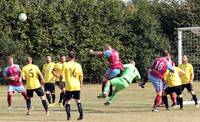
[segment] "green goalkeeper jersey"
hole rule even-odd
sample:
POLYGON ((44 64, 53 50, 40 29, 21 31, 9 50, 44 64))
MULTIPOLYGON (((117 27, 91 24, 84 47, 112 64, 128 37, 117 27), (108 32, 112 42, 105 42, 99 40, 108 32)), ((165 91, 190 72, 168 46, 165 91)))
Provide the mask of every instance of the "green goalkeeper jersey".
POLYGON ((130 64, 125 64, 124 66, 124 70, 121 77, 125 78, 129 83, 132 83, 133 79, 137 80, 141 79, 141 77, 137 69, 134 65, 130 64))

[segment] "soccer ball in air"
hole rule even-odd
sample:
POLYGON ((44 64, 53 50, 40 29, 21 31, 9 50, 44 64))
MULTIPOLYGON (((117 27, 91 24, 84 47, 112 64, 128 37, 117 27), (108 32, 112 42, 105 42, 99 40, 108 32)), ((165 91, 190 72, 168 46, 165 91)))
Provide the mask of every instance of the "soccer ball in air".
POLYGON ((20 13, 19 16, 19 20, 22 21, 26 21, 27 19, 27 15, 24 13, 20 13))

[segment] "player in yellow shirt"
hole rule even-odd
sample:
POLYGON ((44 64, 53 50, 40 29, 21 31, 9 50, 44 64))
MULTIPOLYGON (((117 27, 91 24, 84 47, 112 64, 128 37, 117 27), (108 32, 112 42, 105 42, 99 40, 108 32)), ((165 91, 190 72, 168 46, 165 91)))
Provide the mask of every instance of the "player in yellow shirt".
POLYGON ((37 65, 32 64, 32 59, 31 57, 27 57, 26 62, 27 60, 27 65, 22 68, 22 74, 23 80, 26 80, 27 97, 27 108, 28 110, 27 115, 31 115, 31 99, 33 96, 33 92, 37 92, 36 93, 40 98, 42 102, 44 108, 47 115, 49 115, 48 107, 47 102, 45 98, 43 88, 42 90, 41 84, 43 85, 44 83, 44 79, 42 74, 39 69, 37 65), (41 80, 39 80, 40 78, 41 80), (41 81, 41 83, 39 82, 41 81))
POLYGON ((174 93, 175 92, 177 96, 177 102, 179 103, 181 111, 183 108, 183 104, 182 91, 182 87, 181 80, 179 76, 180 73, 181 75, 185 73, 185 72, 178 68, 179 67, 174 67, 174 73, 173 73, 168 70, 165 74, 163 79, 165 82, 167 86, 163 92, 163 96, 162 96, 166 109, 169 110, 167 95, 168 94, 174 93))
POLYGON ((49 103, 49 106, 54 106, 55 104, 55 97, 56 99, 55 92, 55 78, 53 74, 52 75, 52 71, 55 65, 56 64, 52 62, 52 57, 49 55, 47 55, 46 58, 47 59, 47 63, 43 65, 42 73, 44 77, 44 81, 45 81, 44 87, 46 94, 47 99, 49 103), (52 96, 52 101, 51 99, 52 96))
POLYGON ((80 99, 80 92, 83 82, 83 74, 82 69, 80 64, 75 62, 75 53, 72 51, 70 51, 68 55, 69 61, 64 65, 64 69, 63 71, 65 75, 66 80, 65 93, 65 99, 66 101, 65 108, 67 115, 67 120, 70 120, 71 115, 70 112, 70 101, 72 98, 76 100, 75 101, 77 105, 80 116, 79 117, 77 120, 82 120, 83 118, 83 112, 82 105, 80 99))
POLYGON ((56 63, 54 67, 52 72, 55 77, 56 77, 55 82, 56 84, 59 88, 61 90, 60 95, 59 102, 59 106, 62 108, 64 108, 63 104, 64 102, 63 97, 64 99, 65 88, 64 90, 65 86, 65 78, 63 74, 62 75, 64 65, 66 62, 66 56, 63 54, 61 54, 60 57, 60 62, 56 63))
POLYGON ((190 93, 192 96, 195 103, 195 106, 198 107, 199 107, 198 100, 197 98, 194 90, 192 84, 194 77, 194 75, 193 66, 188 62, 189 60, 187 55, 183 55, 182 62, 183 63, 178 65, 180 66, 177 66, 185 72, 185 74, 180 76, 182 83, 182 91, 186 88, 190 93))

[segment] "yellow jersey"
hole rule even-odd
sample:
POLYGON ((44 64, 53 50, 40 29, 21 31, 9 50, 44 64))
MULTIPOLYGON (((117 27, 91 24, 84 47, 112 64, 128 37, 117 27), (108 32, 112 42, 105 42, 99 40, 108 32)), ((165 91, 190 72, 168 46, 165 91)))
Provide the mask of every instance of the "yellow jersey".
POLYGON ((68 91, 76 91, 80 90, 80 85, 82 81, 83 75, 82 68, 80 64, 73 61, 71 61, 67 62, 64 66, 64 71, 63 71, 65 75, 66 80, 65 83, 65 89, 68 91))
POLYGON ((187 84, 191 82, 191 75, 195 74, 194 73, 193 68, 193 66, 189 63, 185 64, 179 64, 179 66, 178 67, 184 71, 185 71, 185 74, 180 75, 180 76, 182 83, 183 84, 187 84))
POLYGON ((55 65, 55 63, 49 62, 51 63, 47 63, 43 65, 42 71, 44 78, 45 83, 53 83, 55 79, 53 78, 55 78, 53 74, 52 73, 53 69, 55 65))
MULTIPOLYGON (((56 63, 54 67, 54 69, 57 75, 60 76, 62 74, 63 77, 62 81, 65 81, 65 75, 63 73, 64 65, 66 62, 63 63, 59 62, 60 63, 56 63)), ((60 78, 56 77, 55 81, 56 79, 56 81, 60 81, 60 78)))
POLYGON ((174 73, 173 73, 168 70, 167 71, 165 74, 163 79, 165 80, 168 87, 172 87, 181 85, 181 83, 182 85, 181 80, 179 76, 180 69, 178 67, 174 67, 174 73))
POLYGON ((38 67, 38 66, 31 64, 29 64, 25 66, 22 68, 22 76, 25 78, 26 82, 26 88, 29 89, 36 89, 40 87, 41 87, 41 86, 38 75, 39 74, 41 73, 38 67))

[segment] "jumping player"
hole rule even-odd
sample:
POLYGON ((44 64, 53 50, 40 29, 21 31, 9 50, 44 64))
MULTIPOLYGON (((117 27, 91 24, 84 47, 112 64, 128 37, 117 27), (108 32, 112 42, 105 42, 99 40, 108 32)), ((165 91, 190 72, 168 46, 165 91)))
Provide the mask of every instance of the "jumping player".
MULTIPOLYGON (((125 70, 124 69, 123 64, 122 66, 121 60, 119 56, 119 53, 108 44, 105 44, 103 48, 103 51, 96 51, 90 50, 90 52, 92 55, 103 56, 109 59, 109 67, 104 76, 102 80, 102 93, 98 96, 96 97, 100 98, 104 98, 106 97, 103 93, 104 88, 107 81, 113 78, 117 77, 117 75, 119 75, 121 71, 125 70)), ((112 93, 112 86, 110 86, 110 91, 108 96, 110 96, 112 93)))
POLYGON ((27 115, 31 115, 31 99, 33 96, 33 92, 37 92, 36 93, 40 98, 41 100, 47 116, 48 115, 49 115, 48 107, 47 102, 45 98, 43 88, 42 90, 41 83, 42 85, 44 84, 44 80, 43 76, 38 67, 38 66, 32 64, 32 59, 31 57, 27 57, 26 62, 27 60, 27 65, 22 68, 22 75, 24 80, 26 80, 27 97, 27 108, 28 110, 27 115))
POLYGON ((83 84, 83 74, 82 69, 80 64, 75 62, 75 52, 71 51, 70 51, 68 55, 69 60, 65 65, 64 63, 64 68, 63 72, 65 75, 66 80, 65 93, 65 99, 66 101, 65 108, 67 115, 67 120, 70 120, 71 116, 70 109, 71 109, 70 105, 70 101, 72 98, 76 100, 75 101, 77 105, 79 113, 80 114, 77 120, 82 120, 83 118, 83 112, 82 105, 80 99, 80 94, 81 88, 83 84))
POLYGON ((130 64, 125 64, 124 67, 124 71, 123 71, 121 76, 110 80, 107 82, 105 87, 104 90, 103 94, 106 94, 109 89, 110 84, 112 84, 113 88, 114 86, 115 88, 111 96, 105 104, 104 102, 104 105, 108 105, 111 104, 111 103, 113 99, 119 91, 120 91, 126 88, 131 84, 133 80, 140 80, 141 78, 141 77, 136 67, 135 66, 135 62, 133 61, 132 60, 130 64))
POLYGON ((8 91, 7 95, 8 109, 12 108, 11 107, 12 99, 12 95, 13 95, 15 91, 22 94, 25 100, 27 99, 27 97, 25 89, 23 85, 23 83, 21 77, 21 70, 19 66, 20 65, 14 64, 12 55, 7 57, 7 62, 8 66, 4 68, 3 73, 4 79, 9 81, 8 84, 8 91))
POLYGON ((182 91, 186 88, 190 93, 192 96, 195 103, 195 106, 198 107, 199 107, 198 101, 194 90, 192 84, 194 78, 194 74, 193 67, 188 61, 189 61, 188 58, 188 56, 187 55, 183 55, 182 62, 182 63, 181 65, 180 63, 178 67, 184 71, 185 71, 185 74, 184 74, 180 76, 182 83, 182 91))
POLYGON ((63 100, 65 92, 65 75, 61 73, 64 71, 62 71, 64 67, 64 65, 66 62, 66 56, 63 54, 61 54, 60 57, 60 62, 56 63, 54 67, 52 72, 53 74, 56 78, 55 80, 56 84, 59 88, 61 90, 60 95, 59 102, 59 106, 62 108, 64 108, 63 104, 63 100))
POLYGON ((160 55, 161 57, 156 58, 151 67, 148 73, 148 78, 152 83, 154 87, 156 92, 156 96, 153 107, 152 106, 152 111, 154 112, 158 112, 157 106, 158 108, 158 106, 161 102, 161 98, 164 86, 163 88, 163 84, 164 85, 162 80, 164 76, 165 72, 166 74, 167 69, 171 71, 169 72, 174 72, 174 70, 171 64, 168 62, 166 56, 168 55, 162 50, 161 49, 160 55))
POLYGON ((47 63, 43 65, 42 72, 44 77, 44 81, 45 81, 44 87, 46 94, 47 99, 49 103, 49 106, 54 106, 55 104, 55 97, 56 99, 55 92, 55 78, 53 74, 52 75, 52 71, 55 65, 56 64, 52 62, 52 57, 49 55, 46 56, 47 62, 47 63))

